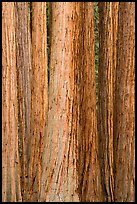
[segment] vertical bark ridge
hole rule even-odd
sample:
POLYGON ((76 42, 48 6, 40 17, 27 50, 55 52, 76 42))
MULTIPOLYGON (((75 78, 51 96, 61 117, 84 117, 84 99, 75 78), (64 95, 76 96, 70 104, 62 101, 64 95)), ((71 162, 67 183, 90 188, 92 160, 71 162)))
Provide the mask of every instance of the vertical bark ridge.
POLYGON ((135 34, 135 2, 120 2, 119 7, 118 32, 117 55, 116 85, 115 86, 114 120, 114 150, 115 148, 114 157, 114 170, 115 180, 114 185, 115 189, 114 193, 115 201, 128 202, 134 201, 135 197, 135 153, 135 98, 134 100, 135 94, 135 34))
POLYGON ((98 121, 99 143, 99 152, 101 172, 102 185, 104 194, 104 199, 107 201, 114 201, 114 186, 113 163, 113 119, 114 89, 115 78, 116 62, 115 64, 116 56, 116 50, 117 32, 118 10, 118 2, 103 2, 99 2, 99 20, 100 18, 99 25, 100 46, 99 55, 99 75, 98 84, 99 88, 98 99, 98 121))
POLYGON ((31 119, 30 123, 29 154, 29 169, 28 176, 29 188, 29 192, 28 201, 32 201, 34 202, 38 201, 40 191, 42 167, 42 162, 41 157, 43 149, 43 145, 45 134, 45 128, 47 113, 48 101, 47 86, 48 88, 47 67, 47 40, 46 17, 46 2, 32 2, 31 8, 32 16, 31 15, 32 27, 31 33, 32 39, 32 66, 31 75, 32 73, 31 80, 31 119))
POLYGON ((80 15, 81 13, 79 26, 80 28, 80 37, 79 47, 80 51, 79 64, 79 95, 80 93, 79 102, 79 125, 78 148, 78 160, 79 164, 78 168, 79 190, 80 201, 90 201, 88 202, 100 201, 102 200, 100 184, 100 177, 99 179, 100 174, 97 145, 98 145, 97 123, 96 112, 96 103, 95 80, 95 75, 94 52, 94 27, 93 6, 93 2, 82 2, 80 8, 80 15))
POLYGON ((18 118, 19 122, 18 126, 19 126, 18 130, 19 136, 19 141, 21 168, 21 184, 23 201, 27 200, 28 192, 28 160, 29 156, 28 155, 28 151, 30 147, 29 145, 30 129, 30 121, 31 89, 31 83, 30 85, 31 79, 31 49, 30 28, 30 23, 29 14, 30 16, 29 4, 26 2, 21 2, 17 3, 16 1, 15 5, 16 11, 16 42, 17 74, 17 84, 18 96, 18 118))
POLYGON ((14 3, 2 2, 2 34, 3 38, 2 43, 2 96, 2 202, 13 202, 22 201, 21 195, 20 180, 20 166, 18 150, 18 118, 17 95, 17 86, 16 63, 16 50, 15 31, 15 27, 16 23, 15 18, 15 8, 14 3))

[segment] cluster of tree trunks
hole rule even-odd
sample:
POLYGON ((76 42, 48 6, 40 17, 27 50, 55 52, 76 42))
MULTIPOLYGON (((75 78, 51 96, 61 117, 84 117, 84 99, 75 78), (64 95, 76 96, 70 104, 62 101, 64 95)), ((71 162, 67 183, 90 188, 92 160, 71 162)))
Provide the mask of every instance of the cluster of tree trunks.
POLYGON ((47 50, 46 4, 46 2, 9 2, 2 2, 2 9, 2 201, 11 202, 23 201, 32 202, 42 201, 46 202, 87 201, 91 202, 100 201, 117 202, 134 201, 135 187, 135 115, 134 86, 135 78, 134 74, 135 64, 135 2, 99 2, 99 40, 100 44, 99 51, 98 88, 98 104, 96 104, 96 90, 94 56, 94 17, 93 2, 51 2, 50 7, 50 63, 48 63, 47 50), (48 82, 48 64, 50 72, 49 85, 48 82))

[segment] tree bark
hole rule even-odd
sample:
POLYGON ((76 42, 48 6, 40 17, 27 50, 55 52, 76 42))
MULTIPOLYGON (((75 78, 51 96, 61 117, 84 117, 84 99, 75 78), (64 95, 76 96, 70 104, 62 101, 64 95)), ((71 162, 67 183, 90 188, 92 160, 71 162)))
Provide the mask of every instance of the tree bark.
POLYGON ((114 92, 116 65, 116 44, 117 40, 118 8, 119 2, 99 2, 99 45, 100 43, 99 50, 99 58, 98 81, 98 125, 99 139, 98 143, 99 147, 99 153, 101 173, 102 186, 104 194, 104 200, 110 202, 114 202, 114 183, 113 164, 114 160, 113 155, 113 114, 114 96, 114 92))
POLYGON ((94 25, 93 2, 80 2, 80 20, 79 27, 80 31, 79 38, 79 48, 80 52, 79 57, 79 62, 78 66, 79 70, 79 123, 78 146, 78 160, 77 164, 78 168, 77 167, 78 175, 78 185, 80 201, 82 202, 87 201, 91 202, 102 201, 102 193, 100 175, 100 171, 98 157, 98 140, 97 127, 96 104, 96 88, 95 75, 94 52, 94 25))
POLYGON ((32 59, 31 82, 31 97, 30 130, 30 135, 28 143, 29 144, 28 153, 28 183, 29 187, 27 201, 34 202, 38 201, 41 183, 40 182, 42 167, 42 159, 41 157, 43 149, 43 145, 45 128, 48 103, 48 94, 47 89, 48 85, 47 66, 47 40, 46 17, 46 2, 32 2, 31 8, 32 10, 32 28, 31 33, 32 39, 32 59))
POLYGON ((51 48, 50 71, 49 102, 48 123, 46 129, 46 133, 45 144, 43 154, 43 169, 41 181, 42 181, 40 201, 58 201, 63 202, 70 201, 96 201, 100 199, 99 193, 101 193, 99 178, 99 168, 97 159, 97 131, 96 112, 94 60, 94 48, 93 25, 93 7, 92 3, 60 2, 62 3, 52 3, 51 7, 51 48), (80 106, 78 105, 78 101, 80 101, 80 106), (79 122, 79 116, 80 118, 80 125, 79 122))
POLYGON ((29 4, 25 2, 17 2, 15 3, 16 13, 16 49, 17 63, 17 67, 18 97, 18 111, 19 126, 18 130, 19 134, 20 153, 21 169, 21 182, 22 198, 24 202, 27 198, 28 194, 28 157, 28 152, 30 148, 29 144, 30 130, 30 121, 31 89, 31 77, 30 73, 31 69, 31 49, 30 22, 30 18, 29 20, 30 13, 29 4))
POLYGON ((20 178, 20 166, 18 148, 18 119, 17 86, 16 63, 16 50, 15 31, 15 27, 16 23, 15 18, 15 8, 14 3, 10 2, 2 2, 2 37, 3 35, 2 44, 2 202, 15 202, 22 201, 21 195, 20 178))
POLYGON ((115 179, 114 184, 114 190, 115 188, 114 195, 115 201, 124 202, 129 202, 134 201, 135 191, 135 97, 135 86, 134 88, 135 82, 135 48, 135 2, 120 2, 119 7, 118 33, 117 54, 116 84, 115 90, 114 117, 114 175, 115 179))
POLYGON ((43 169, 41 181, 41 188, 40 201, 47 201, 51 202, 56 201, 63 202, 70 201, 79 201, 77 190, 77 176, 76 172, 77 152, 77 120, 78 116, 77 87, 77 81, 78 69, 77 65, 78 61, 78 38, 79 32, 78 28, 79 16, 79 3, 71 2, 59 2, 57 3, 53 2, 51 6, 51 14, 52 18, 51 21, 51 48, 50 71, 49 99, 48 124, 46 128, 46 132, 45 143, 43 154, 43 169))

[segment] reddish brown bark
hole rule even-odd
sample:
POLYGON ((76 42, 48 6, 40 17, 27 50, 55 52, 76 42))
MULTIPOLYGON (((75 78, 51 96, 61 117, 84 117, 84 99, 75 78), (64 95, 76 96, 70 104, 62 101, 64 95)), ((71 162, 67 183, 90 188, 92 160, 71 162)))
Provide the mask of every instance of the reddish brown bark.
POLYGON ((48 95, 47 88, 48 84, 47 73, 47 40, 46 17, 46 2, 32 2, 31 8, 32 10, 32 28, 31 32, 32 40, 32 54, 31 87, 31 111, 30 132, 29 145, 28 158, 29 156, 28 163, 29 161, 28 168, 28 183, 29 187, 27 200, 33 202, 38 201, 40 189, 41 182, 42 160, 41 156, 43 149, 43 143, 45 135, 45 130, 46 118, 48 103, 48 95))
POLYGON ((114 117, 114 174, 115 178, 114 185, 114 190, 115 188, 114 195, 115 201, 124 202, 133 202, 135 198, 135 97, 135 37, 135 2, 120 2, 119 7, 118 33, 117 54, 116 84, 115 89, 114 117))
POLYGON ((2 5, 2 62, 2 202, 13 202, 22 201, 21 195, 20 180, 20 167, 18 149, 18 114, 17 93, 17 86, 16 63, 16 52, 15 29, 15 24, 16 26, 15 17, 15 10, 14 3, 10 2, 3 2, 2 5))
POLYGON ((45 144, 43 154, 43 169, 41 181, 42 181, 40 201, 58 201, 62 202, 69 201, 95 201, 99 200, 100 187, 99 178, 99 168, 97 158, 97 134, 95 88, 94 59, 94 48, 93 25, 93 16, 92 3, 60 2, 62 3, 52 3, 51 7, 51 49, 50 74, 49 97, 49 102, 48 123, 46 130, 45 144), (80 100, 79 114, 78 111, 78 100, 80 100), (78 126, 79 115, 80 113, 80 126, 78 126), (79 89, 80 99, 78 97, 78 85, 79 89))
POLYGON ((113 150, 114 152, 113 145, 113 116, 114 94, 115 77, 116 67, 116 50, 117 34, 118 12, 118 8, 119 2, 99 2, 99 45, 100 43, 99 52, 99 58, 98 81, 98 123, 99 141, 98 146, 99 144, 99 155, 101 171, 101 177, 104 196, 105 201, 110 201, 108 202, 114 201, 114 185, 113 164, 114 160, 113 155, 113 150))
POLYGON ((97 128, 96 105, 96 99, 95 76, 94 52, 94 25, 93 6, 93 2, 80 2, 80 8, 79 37, 79 62, 78 66, 79 70, 79 123, 78 146, 78 163, 77 161, 78 167, 78 185, 80 201, 90 201, 88 202, 102 201, 100 174, 100 171, 98 157, 98 139, 97 128))
POLYGON ((51 13, 52 17, 51 22, 51 48, 50 71, 49 99, 48 124, 46 130, 45 144, 43 154, 43 165, 41 193, 40 197, 40 201, 61 201, 79 201, 78 195, 76 191, 76 167, 77 135, 77 87, 76 83, 77 71, 77 61, 76 63, 77 56, 75 50, 77 46, 77 40, 78 36, 77 31, 77 25, 79 13, 79 7, 78 3, 60 2, 57 3, 53 2, 51 6, 51 13))

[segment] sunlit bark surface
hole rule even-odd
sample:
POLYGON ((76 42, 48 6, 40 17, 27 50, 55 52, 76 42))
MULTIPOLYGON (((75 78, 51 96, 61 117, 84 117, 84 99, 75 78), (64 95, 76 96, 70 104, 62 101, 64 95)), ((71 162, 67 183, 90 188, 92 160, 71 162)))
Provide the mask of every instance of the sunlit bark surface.
POLYGON ((16 59, 15 24, 15 10, 14 3, 10 2, 3 2, 2 5, 2 202, 13 202, 22 201, 21 195, 20 180, 20 169, 18 149, 18 115, 17 92, 17 86, 16 63, 16 59))
POLYGON ((99 168, 97 159, 97 132, 96 113, 95 84, 94 61, 94 48, 93 25, 93 12, 92 3, 60 2, 62 3, 52 3, 51 8, 51 47, 50 70, 49 100, 48 123, 46 130, 45 144, 43 154, 43 170, 41 180, 42 184, 41 188, 40 201, 95 201, 99 200, 99 194, 101 191, 99 181, 99 168), (78 101, 80 102, 80 106, 78 105, 78 101))
POLYGON ((48 123, 46 130, 45 144, 43 154, 43 169, 41 181, 42 185, 41 188, 40 201, 79 201, 78 195, 76 191, 76 185, 77 187, 76 178, 76 171, 77 149, 77 90, 77 60, 78 56, 76 52, 78 45, 78 31, 79 11, 79 3, 59 2, 57 3, 53 2, 51 6, 51 17, 52 15, 51 23, 51 47, 50 70, 49 100, 48 123))
POLYGON ((31 32, 32 40, 31 38, 32 44, 32 58, 31 81, 31 98, 30 129, 29 146, 28 157, 29 157, 28 161, 29 165, 28 174, 29 195, 27 199, 31 202, 35 202, 38 201, 41 183, 40 182, 42 167, 42 160, 41 156, 43 151, 43 144, 44 136, 46 121, 46 117, 48 104, 47 85, 48 80, 47 77, 47 40, 46 17, 46 2, 32 2, 31 4, 32 20, 31 32))

